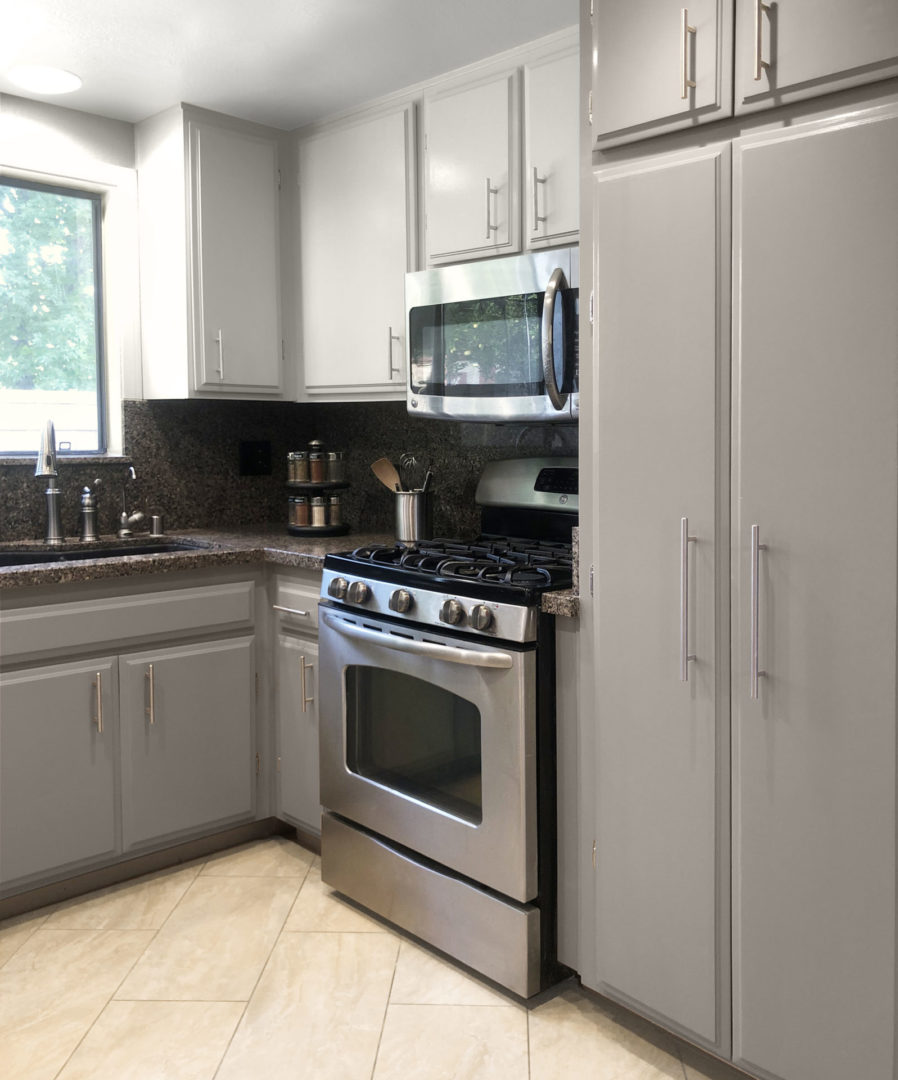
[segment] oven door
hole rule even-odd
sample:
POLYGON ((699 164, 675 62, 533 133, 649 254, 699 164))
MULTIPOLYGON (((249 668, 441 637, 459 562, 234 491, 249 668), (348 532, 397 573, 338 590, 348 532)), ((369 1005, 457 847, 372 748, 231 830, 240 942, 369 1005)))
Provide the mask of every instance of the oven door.
POLYGON ((323 602, 320 608, 320 742, 322 806, 453 871, 524 903, 537 895, 536 765, 535 754, 535 646, 510 646, 466 640, 330 608, 323 602))

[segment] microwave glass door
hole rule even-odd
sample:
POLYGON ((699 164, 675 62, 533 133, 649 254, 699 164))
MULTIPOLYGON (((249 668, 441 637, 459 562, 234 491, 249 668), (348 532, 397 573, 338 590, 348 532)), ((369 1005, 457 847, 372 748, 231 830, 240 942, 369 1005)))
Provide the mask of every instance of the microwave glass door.
POLYGON ((447 689, 401 672, 354 664, 345 669, 346 705, 346 761, 349 771, 477 826, 483 818, 481 735, 481 715, 476 705, 447 689))

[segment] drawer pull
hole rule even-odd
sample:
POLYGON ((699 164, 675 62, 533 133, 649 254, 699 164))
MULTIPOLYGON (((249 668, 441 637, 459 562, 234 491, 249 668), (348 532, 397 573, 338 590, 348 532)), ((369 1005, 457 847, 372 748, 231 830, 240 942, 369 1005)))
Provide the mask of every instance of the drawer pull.
POLYGON ((102 681, 102 673, 97 671, 94 686, 96 690, 96 701, 97 703, 96 716, 92 719, 97 726, 97 734, 103 734, 103 714, 102 681))
POLYGON ((302 610, 280 605, 272 605, 273 610, 279 611, 301 617, 309 618, 311 615, 310 611, 302 610))
POLYGON ((148 704, 145 710, 150 725, 155 725, 155 679, 154 664, 150 663, 147 667, 145 674, 145 679, 147 683, 148 704))

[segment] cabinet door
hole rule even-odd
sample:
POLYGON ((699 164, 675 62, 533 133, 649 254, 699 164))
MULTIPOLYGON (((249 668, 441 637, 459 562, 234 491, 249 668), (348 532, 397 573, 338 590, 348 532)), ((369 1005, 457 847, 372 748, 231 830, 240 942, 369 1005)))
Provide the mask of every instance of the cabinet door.
POLYGON ((480 255, 506 254, 520 250, 520 163, 519 88, 517 71, 496 79, 430 98, 425 102, 426 220, 426 249, 428 261, 438 262, 480 255))
POLYGON ((193 121, 189 122, 191 192, 193 200, 192 286, 195 363, 198 389, 234 393, 242 391, 277 394, 281 391, 281 343, 279 317, 277 144, 272 138, 193 121))
POLYGON ((302 356, 304 385, 309 396, 360 390, 384 398, 405 395, 404 281, 411 264, 414 232, 414 107, 409 107, 305 139, 299 147, 300 248, 302 291, 302 356))
POLYGON ((123 838, 126 850, 159 838, 253 815, 252 749, 254 660, 254 638, 246 637, 145 652, 121 658, 121 673, 123 838))
POLYGON ((524 70, 525 118, 525 236, 528 247, 536 247, 562 242, 576 242, 579 229, 579 112, 576 106, 579 98, 579 55, 574 53, 527 65, 524 70))
POLYGON ((117 711, 116 660, 106 657, 88 661, 37 668, 0 676, 0 882, 5 883, 111 856, 118 850, 116 817, 117 711))
POLYGON ((734 1059, 749 1069, 790 1080, 889 1080, 893 1077, 895 986, 896 573, 898 505, 898 243, 898 114, 892 108, 737 142, 734 161, 735 223, 733 578, 733 727, 734 1059), (751 657, 758 651, 757 699, 752 697, 751 657), (757 573, 753 575, 752 527, 758 526, 757 573))
POLYGON ((736 114, 782 104, 898 75, 898 4, 893 0, 791 0, 787 3, 762 4, 760 0, 736 0, 736 114))
POLYGON ((318 762, 318 643, 281 630, 277 635, 276 675, 276 714, 278 730, 279 812, 288 819, 317 833, 320 829, 319 767, 318 762))
POLYGON ((609 146, 718 119, 732 112, 732 5, 723 0, 695 0, 687 5, 669 0, 637 0, 625 4, 614 0, 596 0, 592 120, 595 145, 609 146))
POLYGON ((728 167, 727 151, 714 149, 598 174, 595 189, 597 244, 597 486, 595 792, 595 906, 597 990, 634 1006, 694 1040, 726 1052, 728 1028, 723 987, 726 974, 726 924, 717 907, 727 865, 726 777, 720 749, 726 746, 725 676, 718 671, 722 634, 720 576, 727 554, 721 527, 725 466, 727 363, 728 167))

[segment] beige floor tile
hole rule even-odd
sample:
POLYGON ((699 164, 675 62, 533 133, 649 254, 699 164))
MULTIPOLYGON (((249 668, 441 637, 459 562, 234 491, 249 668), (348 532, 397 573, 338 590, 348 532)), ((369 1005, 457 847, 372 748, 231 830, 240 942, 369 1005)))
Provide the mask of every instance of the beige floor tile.
POLYGON ((15 953, 47 920, 48 914, 46 908, 35 912, 31 912, 0 922, 0 969, 15 953))
POLYGON ((494 1005, 519 1007, 510 999, 447 960, 407 940, 402 940, 390 997, 391 1004, 494 1005))
POLYGON ((684 1080, 684 1072, 675 1041, 634 1019, 625 1023, 580 990, 567 990, 529 1013, 531 1080, 569 1080, 573 1076, 587 1076, 592 1080, 684 1080))
POLYGON ((215 1080, 247 1080, 261 1076, 265 1080, 368 1080, 374 1062, 398 950, 398 940, 391 935, 324 933, 283 933, 279 939, 215 1080))
POLYGON ((315 857, 313 853, 293 841, 283 837, 272 837, 219 853, 209 858, 202 869, 203 875, 229 876, 264 876, 304 878, 315 857))
POLYGON ((512 1007, 457 1005, 408 1005, 390 1004, 377 1057, 373 1080, 483 1080, 528 1080, 527 1015, 525 1010, 512 1007))
POLYGON ((348 903, 321 881, 320 862, 316 859, 302 885, 284 929, 290 932, 307 931, 358 932, 373 932, 390 933, 389 928, 348 903))
POLYGON ((297 879, 275 878, 198 876, 116 995, 117 999, 217 1000, 228 1001, 248 999, 287 916, 298 889, 297 879))
POLYGON ((157 929, 161 927, 196 877, 200 869, 199 865, 165 870, 85 895, 66 902, 54 908, 46 925, 58 929, 157 929))
POLYGON ((153 931, 83 931, 40 928, 22 945, 0 972, 0 1075, 5 1080, 52 1080, 107 1003, 117 987, 153 937, 153 931))
POLYGON ((245 1007, 242 1002, 200 1002, 124 1001, 109 1003, 59 1075, 59 1080, 212 1080, 245 1007))
POLYGON ((713 1057, 696 1048, 684 1046, 682 1050, 682 1058, 684 1066, 686 1080, 747 1080, 747 1074, 737 1069, 731 1065, 713 1057))

